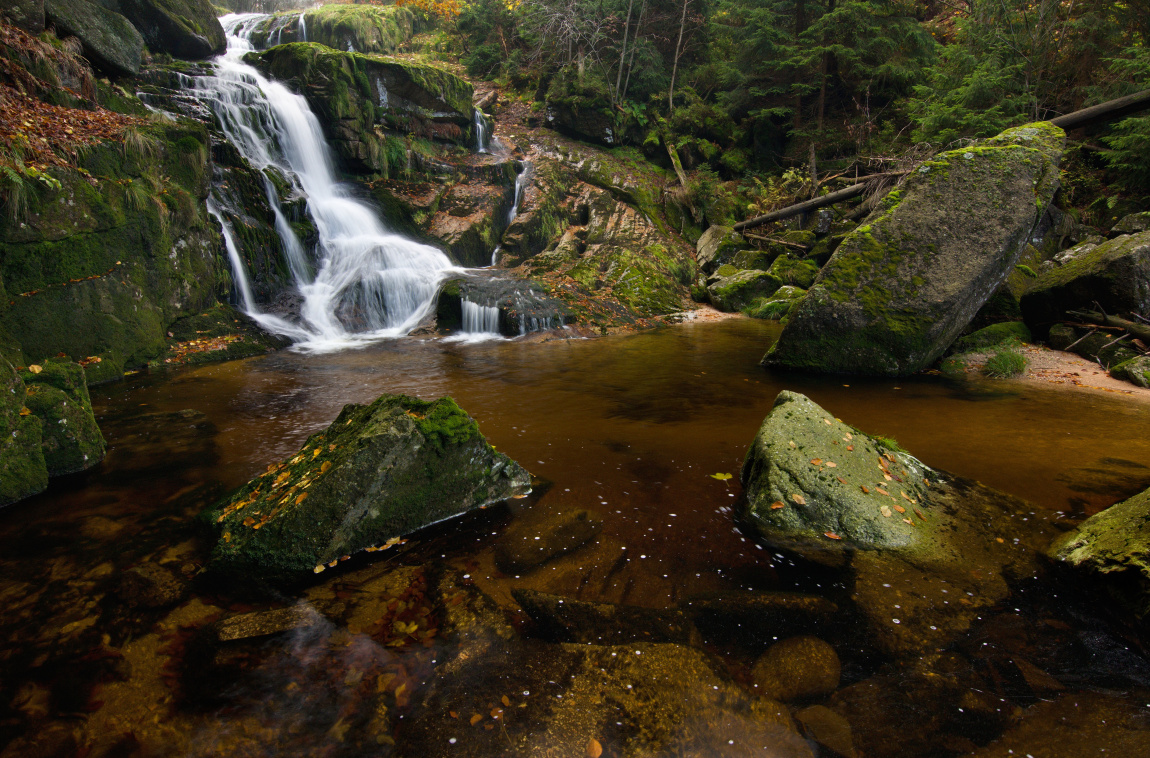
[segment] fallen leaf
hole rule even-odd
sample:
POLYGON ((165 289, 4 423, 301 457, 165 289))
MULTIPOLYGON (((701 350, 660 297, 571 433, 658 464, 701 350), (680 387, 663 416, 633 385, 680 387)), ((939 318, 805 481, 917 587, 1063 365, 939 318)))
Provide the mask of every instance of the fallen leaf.
POLYGON ((912 526, 914 525, 914 523, 911 519, 907 518, 903 518, 902 521, 912 526))
POLYGON ((801 505, 805 505, 806 501, 804 497, 800 494, 792 494, 791 499, 796 503, 801 505))
POLYGON ((827 461, 825 465, 829 468, 833 468, 837 467, 837 463, 836 463, 832 461, 827 461))
POLYGON ((323 474, 332 467, 331 461, 324 460, 320 467, 320 473, 323 474))
POLYGON ((903 491, 900 491, 900 495, 905 499, 909 501, 912 499, 903 491))
POLYGON ((33 364, 28 366, 29 371, 34 374, 38 374, 42 372, 42 366, 33 364))
POLYGON ((713 478, 722 481, 726 481, 732 479, 733 475, 729 473, 716 473, 709 475, 713 478))
POLYGON ((32 411, 28 408, 24 407, 20 410, 19 415, 22 416, 26 416, 31 415, 32 411))
POLYGON ((925 516, 919 509, 915 508, 914 511, 917 516, 922 520, 926 520, 925 516))
POLYGON ((860 485, 861 491, 865 494, 869 494, 870 490, 865 486, 864 485, 860 485))
POLYGON ((295 505, 299 505, 307 498, 309 493, 303 491, 295 500, 295 505))
POLYGON ((843 484, 848 484, 848 482, 841 476, 836 476, 837 479, 843 484))
POLYGON ((449 716, 454 719, 458 719, 458 713, 454 711, 449 711, 449 716))
POLYGON ((825 532, 824 535, 829 538, 835 540, 841 540, 841 537, 835 533, 831 532, 825 532))
POLYGON ((481 721, 483 717, 479 713, 475 713, 471 716, 470 720, 470 725, 474 726, 481 721))
POLYGON ((771 509, 780 509, 785 507, 785 503, 781 501, 776 501, 771 504, 771 509))
POLYGON ((881 487, 875 487, 876 491, 880 494, 885 496, 889 496, 889 492, 884 489, 881 487))
POLYGON ((601 745, 596 739, 593 738, 588 741, 586 748, 586 753, 589 758, 600 758, 603 752, 603 749, 601 745))
POLYGON ((852 434, 848 433, 845 436, 845 440, 849 441, 853 440, 853 438, 852 434))
POLYGON ((510 706, 510 702, 509 698, 505 695, 501 697, 501 701, 504 706, 508 707, 510 706))
POLYGON ((821 458, 815 458, 810 461, 811 466, 812 465, 817 466, 822 465, 823 462, 821 458))
POLYGON ((893 479, 891 475, 886 473, 884 473, 884 479, 887 481, 892 481, 893 479))
POLYGON ((893 507, 897 512, 901 514, 906 512, 906 509, 897 503, 893 505, 893 507))
POLYGON ((832 423, 830 419, 823 419, 824 423, 827 425, 831 425, 832 423))
POLYGON ((882 505, 880 508, 880 512, 884 517, 889 518, 893 515, 890 509, 887 505, 882 505))
POLYGON ((1004 543, 1004 539, 1000 537, 995 538, 995 540, 996 542, 1001 544, 1004 543))

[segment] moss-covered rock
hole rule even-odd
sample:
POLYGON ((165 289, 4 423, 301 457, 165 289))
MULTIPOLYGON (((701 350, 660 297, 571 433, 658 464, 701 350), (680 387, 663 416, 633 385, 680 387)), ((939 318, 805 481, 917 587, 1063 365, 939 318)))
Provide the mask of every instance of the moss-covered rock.
POLYGON ((18 374, 7 361, 0 359, 0 444, 0 505, 6 505, 42 491, 48 486, 48 474, 41 443, 42 421, 25 408, 26 387, 18 374))
POLYGON ((1111 237, 1128 234, 1136 234, 1150 230, 1150 211, 1146 211, 1127 215, 1111 228, 1110 233, 1111 237))
POLYGON ((1128 381, 1140 387, 1150 388, 1150 356, 1139 356, 1131 358, 1116 365, 1110 369, 1110 375, 1116 378, 1128 381))
POLYGON ((226 37, 215 11, 209 0, 101 0, 101 5, 119 12, 129 19, 139 31, 151 51, 165 53, 182 59, 198 60, 222 53, 226 47, 226 37))
POLYGON ((757 299, 742 309, 745 314, 754 318, 774 320, 782 320, 805 294, 805 290, 790 285, 786 285, 781 287, 771 295, 757 299))
POLYGON ((784 285, 784 281, 771 272, 756 270, 737 270, 725 271, 725 266, 720 268, 708 282, 708 294, 711 305, 720 310, 730 312, 739 311, 756 301, 771 295, 784 285))
POLYGON ((27 389, 25 404, 42 423, 42 447, 49 476, 73 473, 94 466, 105 457, 106 444, 94 417, 83 367, 66 359, 51 358, 36 366, 37 371, 25 370, 21 375, 27 389))
MULTIPOLYGON (((733 262, 735 255, 747 246, 744 238, 730 227, 716 225, 712 225, 703 232, 696 245, 696 260, 699 266, 705 273, 710 274, 722 265, 733 262)), ((754 268, 754 266, 739 266, 743 268, 754 268)))
POLYGON ((304 96, 317 115, 328 139, 354 172, 388 175, 388 146, 386 129, 423 138, 431 137, 470 144, 471 135, 473 90, 470 84, 444 69, 395 58, 337 51, 321 44, 301 42, 277 46, 267 51, 247 54, 244 60, 266 74, 286 83, 304 96))
POLYGON ((62 38, 68 34, 77 37, 83 45, 83 55, 97 68, 114 76, 133 76, 139 73, 144 45, 143 38, 129 20, 119 13, 114 12, 86 0, 46 0, 45 7, 47 18, 55 27, 57 36, 62 38))
POLYGON ((412 37, 419 25, 419 18, 409 7, 393 5, 368 5, 333 4, 299 11, 286 11, 270 15, 256 26, 251 35, 251 41, 258 48, 294 42, 314 42, 342 51, 387 55, 395 52, 412 37))
POLYGON ((45 29, 45 19, 44 0, 8 0, 0 10, 0 16, 17 27, 32 34, 39 34, 45 29))
POLYGON ((28 217, 19 223, 0 219, 0 273, 7 296, 0 314, 0 325, 16 343, 9 359, 26 366, 62 352, 78 359, 100 357, 100 380, 120 376, 125 368, 143 365, 165 349, 165 326, 180 316, 202 312, 227 291, 226 265, 219 257, 222 241, 203 204, 208 192, 208 135, 203 125, 182 121, 141 127, 129 144, 105 143, 95 147, 82 159, 81 170, 54 170, 59 189, 43 189, 30 199, 28 217))
POLYGON ((1055 264, 1045 268, 1023 296, 1020 303, 1023 317, 1036 334, 1045 335, 1051 324, 1063 319, 1067 310, 1078 308, 1096 309, 1096 302, 1109 314, 1150 313, 1150 232, 1142 232, 1103 242, 1096 239, 1084 242, 1055 258, 1055 264))
POLYGON ((1047 122, 1011 129, 981 145, 940 154, 923 166, 839 246, 763 361, 765 365, 825 372, 903 375, 925 368, 941 355, 1013 268, 1056 190, 1064 133, 1047 122))
POLYGON ((235 577, 257 577, 272 581, 288 581, 316 572, 350 554, 375 547, 424 526, 497 501, 530 492, 530 477, 522 467, 490 446, 479 432, 477 423, 449 398, 428 402, 400 395, 384 395, 369 405, 347 405, 328 429, 310 437, 298 454, 278 464, 219 502, 204 517, 220 533, 208 568, 235 577))
POLYGON ((988 348, 1012 341, 1029 342, 1033 339, 1030 330, 1022 322, 1004 322, 986 327, 958 339, 952 346, 952 352, 966 352, 988 348))
POLYGON ((1140 616, 1150 613, 1150 490, 1146 490, 1089 518, 1072 531, 1061 536, 1050 545, 1048 553, 1054 560, 1062 562, 1098 579, 1105 580, 1108 588, 1125 604, 1140 616))
POLYGON ((831 567, 851 567, 856 605, 866 619, 876 646, 892 655, 915 654, 944 645, 968 628, 981 610, 1008 595, 1007 579, 1034 574, 1038 554, 1054 532, 1036 518, 1021 524, 1012 516, 1032 509, 1016 498, 929 468, 915 458, 836 419, 803 395, 783 390, 762 425, 746 457, 740 476, 746 493, 745 518, 769 545, 831 567), (949 592, 967 591, 970 604, 944 603, 949 592), (1011 542, 995 538, 1005 534, 1013 536, 1011 542))
POLYGON ((784 254, 777 257, 772 264, 769 271, 783 283, 804 289, 809 288, 814 282, 819 272, 818 264, 810 260, 795 258, 788 254, 784 254))

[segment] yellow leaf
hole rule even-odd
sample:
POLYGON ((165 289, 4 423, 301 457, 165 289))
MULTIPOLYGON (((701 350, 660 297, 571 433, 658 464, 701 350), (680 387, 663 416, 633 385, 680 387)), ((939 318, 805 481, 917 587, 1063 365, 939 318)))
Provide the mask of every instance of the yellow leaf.
POLYGON ((806 501, 804 497, 800 494, 791 494, 791 499, 796 503, 801 505, 805 505, 806 501))
POLYGON ((716 473, 709 475, 713 478, 722 481, 730 480, 734 476, 729 473, 716 473))
POLYGON ((880 508, 880 512, 884 517, 889 518, 892 516, 892 512, 890 508, 886 505, 882 505, 880 508))
POLYGON ((811 460, 810 459, 810 464, 816 466, 820 466, 823 462, 821 458, 815 458, 811 460))
POLYGON ((303 492, 297 497, 295 501, 295 505, 300 505, 307 498, 309 493, 303 492))
POLYGON ((781 509, 785 507, 785 503, 781 501, 774 501, 770 507, 774 510, 781 509))
POLYGON ((325 461, 321 465, 320 470, 320 474, 324 473, 332 467, 331 461, 325 461))
POLYGON ((38 365, 29 365, 28 368, 29 371, 34 374, 38 374, 42 372, 42 366, 38 365))
POLYGON ((825 465, 829 468, 833 468, 837 467, 837 463, 836 463, 832 461, 827 461, 825 465))
POLYGON ((19 415, 22 416, 26 416, 31 415, 31 411, 28 407, 24 407, 20 410, 19 415))

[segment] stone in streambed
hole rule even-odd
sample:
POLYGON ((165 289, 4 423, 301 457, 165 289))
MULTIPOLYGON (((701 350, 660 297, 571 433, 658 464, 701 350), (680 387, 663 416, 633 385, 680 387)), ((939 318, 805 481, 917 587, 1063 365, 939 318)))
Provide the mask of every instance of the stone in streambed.
POLYGON ((210 570, 239 577, 251 576, 272 581, 289 581, 317 572, 345 557, 458 514, 531 491, 529 472, 490 446, 480 433, 476 422, 448 397, 429 402, 401 395, 383 395, 370 405, 347 405, 328 429, 310 437, 299 454, 272 467, 217 504, 204 517, 220 534, 209 563, 210 570))
POLYGON ((1110 375, 1115 378, 1125 380, 1143 388, 1150 388, 1150 356, 1137 356, 1122 362, 1110 369, 1110 375))
POLYGON ((844 758, 854 758, 857 754, 854 748, 850 723, 844 718, 825 706, 815 705, 796 712, 793 717, 815 741, 844 758))
POLYGON ((1058 168, 1065 138, 1061 129, 1045 122, 1011 129, 976 146, 943 153, 920 167, 899 189, 890 193, 866 221, 844 239, 790 318, 784 331, 762 360, 766 366, 824 372, 904 376, 927 367, 941 355, 1010 273, 1038 225, 1058 186, 1058 168))
POLYGON ((500 571, 509 574, 520 574, 531 570, 555 558, 577 549, 591 540, 602 530, 602 519, 597 513, 583 508, 555 513, 536 514, 531 513, 513 522, 500 536, 496 543, 496 564, 500 571))
POLYGON ((1054 533, 1049 524, 1020 499, 933 469, 838 420, 804 396, 784 390, 763 423, 743 465, 742 480, 746 493, 745 518, 767 543, 818 563, 850 570, 854 580, 854 602, 870 628, 870 642, 889 655, 912 655, 944 646, 968 628, 982 610, 1007 596, 1009 578, 1031 576, 1038 570, 1038 554, 1054 533))
POLYGON ((693 627, 687 615, 680 610, 674 609, 659 610, 634 606, 589 602, 528 589, 513 589, 511 594, 547 638, 563 642, 594 644, 625 644, 631 642, 668 642, 687 643, 692 639, 693 627))
POLYGON ((783 640, 773 645, 756 661, 752 673, 755 683, 764 695, 784 702, 813 697, 829 695, 838 687, 841 673, 841 663, 833 647, 822 640, 812 636, 800 636, 783 640))
POLYGON ((39 366, 40 372, 25 371, 21 374, 28 391, 25 402, 30 411, 42 421, 42 446, 49 475, 54 476, 80 471, 98 464, 105 457, 106 443, 94 417, 83 367, 66 359, 49 359, 39 366))
POLYGON ((42 422, 37 416, 25 411, 26 387, 20 376, 7 361, 0 359, 0 455, 0 505, 6 505, 42 491, 48 486, 48 474, 42 447, 42 422))

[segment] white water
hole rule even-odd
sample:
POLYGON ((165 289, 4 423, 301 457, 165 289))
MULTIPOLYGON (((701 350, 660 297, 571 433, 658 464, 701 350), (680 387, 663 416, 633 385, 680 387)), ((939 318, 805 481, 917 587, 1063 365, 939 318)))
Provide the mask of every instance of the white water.
POLYGON ((474 120, 476 132, 477 153, 489 153, 489 147, 487 131, 487 126, 483 115, 478 108, 474 108, 474 120))
MULTIPOLYGON (((431 313, 440 282, 453 267, 449 259, 436 248, 411 241, 386 229, 375 210, 354 197, 348 187, 336 181, 331 153, 318 121, 303 97, 266 78, 240 58, 253 48, 248 38, 255 25, 266 16, 259 14, 233 14, 220 18, 228 37, 228 52, 215 60, 215 76, 198 77, 193 84, 201 99, 211 105, 229 139, 256 170, 273 167, 295 180, 306 196, 308 211, 318 230, 317 262, 314 277, 301 245, 280 210, 273 184, 265 180, 272 207, 276 209, 276 228, 281 237, 303 301, 298 326, 270 317, 280 325, 267 327, 297 341, 300 348, 315 351, 333 350, 408 333, 431 313)), ((251 316, 267 318, 249 300, 246 309, 251 316)))
MULTIPOLYGON (((518 215, 518 210, 520 206, 525 189, 527 177, 528 167, 525 166, 523 171, 518 174, 515 181, 514 190, 513 202, 508 214, 506 224, 508 228, 518 215)), ((498 254, 501 250, 501 246, 497 244, 493 251, 490 265, 493 267, 497 265, 498 259, 498 254)))
POLYGON ((305 13, 300 13, 298 25, 299 29, 300 41, 307 42, 306 24, 305 13))

